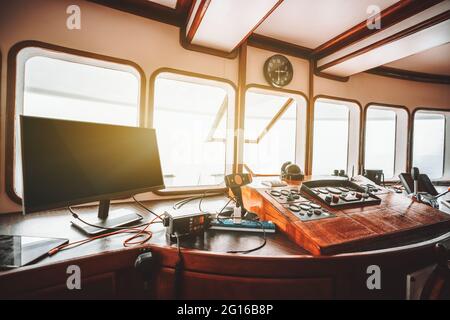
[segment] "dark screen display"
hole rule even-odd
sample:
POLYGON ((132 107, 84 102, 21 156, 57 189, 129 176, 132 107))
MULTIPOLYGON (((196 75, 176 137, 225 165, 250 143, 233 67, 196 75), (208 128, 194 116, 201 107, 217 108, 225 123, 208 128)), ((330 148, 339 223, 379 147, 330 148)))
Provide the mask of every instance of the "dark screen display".
POLYGON ((22 161, 23 173, 24 206, 25 212, 56 208, 68 205, 117 197, 130 196, 136 193, 164 188, 163 179, 155 131, 150 129, 90 123, 21 116, 22 161))

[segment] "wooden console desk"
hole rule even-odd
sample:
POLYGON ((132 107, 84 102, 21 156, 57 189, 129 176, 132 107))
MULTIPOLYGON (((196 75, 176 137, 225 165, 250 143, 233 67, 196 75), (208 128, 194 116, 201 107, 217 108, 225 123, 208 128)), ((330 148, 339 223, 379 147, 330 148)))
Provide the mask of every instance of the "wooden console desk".
MULTIPOLYGON (((301 194, 305 198, 323 207, 336 216, 331 218, 302 222, 295 213, 289 210, 287 205, 281 203, 274 197, 268 194, 269 188, 256 184, 251 187, 247 187, 244 192, 251 203, 251 209, 256 212, 265 220, 271 220, 293 241, 314 255, 329 255, 349 252, 373 250, 423 241, 450 231, 450 215, 424 204, 419 203, 404 195, 393 192, 386 194, 377 194, 382 203, 378 205, 359 206, 350 204, 346 209, 335 209, 307 195, 301 194)), ((300 185, 292 185, 286 188, 299 189, 300 185)), ((284 188, 273 188, 278 191, 284 188)), ((441 205, 445 211, 449 209, 441 205)))
MULTIPOLYGON (((260 250, 245 255, 229 254, 225 251, 253 248, 262 242, 259 234, 234 233, 223 231, 208 231, 202 239, 182 242, 185 267, 183 280, 182 299, 245 299, 388 298, 405 299, 406 274, 435 263, 434 246, 437 242, 448 241, 450 233, 411 245, 374 251, 323 257, 314 257, 279 232, 267 236, 267 245, 260 250), (366 286, 367 266, 377 264, 383 271, 383 290, 368 290, 366 286)), ((178 260, 176 247, 167 241, 163 227, 155 224, 150 229, 153 233, 152 239, 142 247, 124 248, 122 242, 127 236, 121 235, 94 241, 88 244, 48 257, 33 265, 9 271, 0 272, 0 299, 21 298, 133 298, 174 299, 174 267, 178 260), (134 268, 136 256, 146 251, 151 251, 155 259, 148 291, 144 291, 144 282, 134 268), (75 264, 81 268, 82 290, 69 291, 66 286, 67 267, 75 264)), ((27 215, 11 214, 0 216, 0 233, 36 236, 69 238, 72 242, 86 237, 70 225, 71 217, 65 209, 27 215)), ((216 197, 203 201, 203 209, 214 212, 225 204, 226 198, 216 197)), ((148 207, 159 213, 172 206, 173 201, 147 202, 148 207)), ((112 207, 133 207, 147 219, 152 217, 134 204, 119 204, 112 207)), ((96 207, 77 209, 83 216, 96 214, 96 207)), ((246 198, 247 208, 256 204, 246 198)), ((199 203, 193 202, 190 206, 197 208, 199 203)))

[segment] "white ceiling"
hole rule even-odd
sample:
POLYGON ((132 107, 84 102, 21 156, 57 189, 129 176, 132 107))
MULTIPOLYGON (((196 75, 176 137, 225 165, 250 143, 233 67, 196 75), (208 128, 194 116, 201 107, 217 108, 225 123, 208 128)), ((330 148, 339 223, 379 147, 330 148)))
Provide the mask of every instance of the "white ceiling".
POLYGON ((153 2, 170 8, 175 9, 177 4, 177 0, 148 0, 149 2, 153 2))
POLYGON ((193 44, 212 48, 227 52, 231 52, 257 25, 270 11, 280 0, 211 0, 199 27, 196 32, 192 41, 193 44))
POLYGON ((450 43, 436 47, 410 56, 393 62, 385 65, 385 66, 400 69, 419 72, 434 74, 450 75, 450 43))
POLYGON ((259 34, 313 49, 349 29, 368 18, 367 8, 372 5, 376 5, 382 10, 398 2, 398 0, 289 0, 285 0, 254 32, 259 34))

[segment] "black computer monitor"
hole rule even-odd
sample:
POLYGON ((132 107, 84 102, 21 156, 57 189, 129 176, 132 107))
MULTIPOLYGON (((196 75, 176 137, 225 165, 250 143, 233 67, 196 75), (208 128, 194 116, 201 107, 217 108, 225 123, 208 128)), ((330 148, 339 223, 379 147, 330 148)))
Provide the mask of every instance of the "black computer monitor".
MULTIPOLYGON (((164 188, 163 178, 155 130, 142 128, 33 117, 21 116, 21 142, 23 177, 23 209, 25 213, 58 208, 96 201, 100 201, 98 217, 93 224, 109 228, 127 224, 143 218, 135 212, 113 212, 108 220, 109 203, 110 199, 129 197, 136 194, 164 188)), ((91 234, 101 233, 101 229, 83 225, 78 221, 71 222, 91 234)))

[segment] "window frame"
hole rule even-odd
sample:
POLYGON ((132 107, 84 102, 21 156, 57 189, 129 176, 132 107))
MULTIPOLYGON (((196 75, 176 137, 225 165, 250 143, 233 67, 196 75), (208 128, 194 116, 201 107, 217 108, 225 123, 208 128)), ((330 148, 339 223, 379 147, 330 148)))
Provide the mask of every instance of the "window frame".
MULTIPOLYGON (((238 105, 237 100, 238 99, 237 86, 230 80, 224 78, 167 67, 161 67, 154 71, 149 79, 148 114, 146 118, 148 127, 153 128, 153 122, 155 107, 155 83, 158 76, 164 73, 167 73, 180 76, 182 78, 188 78, 197 79, 199 83, 212 82, 221 83, 229 95, 231 92, 233 97, 228 97, 228 113, 227 118, 233 118, 232 131, 235 132, 236 119, 238 105)), ((169 196, 188 195, 218 193, 223 193, 228 191, 224 183, 216 186, 197 186, 175 187, 167 187, 163 190, 153 191, 154 194, 165 197, 169 196)), ((233 160, 235 152, 235 139, 234 138, 226 145, 226 170, 225 174, 232 174, 234 165, 233 160)))
POLYGON ((361 173, 363 173, 365 169, 366 144, 367 122, 367 112, 370 107, 390 111, 394 111, 396 115, 394 161, 394 177, 386 179, 386 182, 394 182, 399 181, 398 175, 407 170, 409 161, 408 154, 409 156, 409 143, 411 127, 410 125, 411 119, 410 111, 406 106, 374 102, 370 102, 364 107, 363 122, 363 130, 361 144, 361 173))
POLYGON ((436 179, 431 179, 435 182, 442 183, 446 183, 450 181, 450 137, 448 137, 450 134, 450 109, 431 108, 419 107, 414 109, 411 116, 411 120, 410 151, 410 159, 411 167, 413 167, 414 161, 414 135, 415 117, 417 112, 422 112, 438 114, 444 116, 444 120, 445 122, 444 126, 445 130, 444 135, 444 148, 443 153, 444 157, 443 161, 442 176, 436 179))
MULTIPOLYGON (((242 115, 241 124, 242 133, 238 141, 240 152, 236 158, 238 166, 243 171, 245 165, 244 161, 245 143, 245 122, 246 100, 247 91, 253 90, 259 93, 264 93, 282 96, 288 98, 293 98, 297 105, 296 120, 296 135, 295 144, 296 148, 295 153, 295 162, 299 165, 303 172, 306 172, 307 167, 307 148, 308 128, 309 100, 306 94, 300 91, 281 88, 275 88, 270 86, 255 84, 249 84, 245 86, 244 97, 244 106, 241 112, 242 115), (296 97, 300 97, 304 100, 299 99, 296 97)), ((257 177, 274 177, 279 175, 281 173, 263 173, 251 172, 252 176, 257 177)))
MULTIPOLYGON (((354 167, 354 176, 361 172, 362 165, 361 167, 360 159, 362 142, 362 128, 364 127, 363 116, 363 106, 358 100, 326 95, 316 95, 313 100, 310 121, 310 133, 311 137, 310 148, 309 172, 313 175, 317 175, 313 173, 314 137, 315 106, 318 100, 323 100, 329 103, 335 103, 347 106, 349 109, 349 123, 348 130, 347 153, 347 166, 346 171, 348 175, 351 175, 354 167)), ((328 174, 331 175, 332 171, 328 174)))
POLYGON ((23 49, 34 48, 41 50, 49 51, 55 54, 69 55, 74 57, 73 62, 77 62, 75 57, 79 57, 81 61, 90 61, 89 65, 103 67, 107 67, 122 71, 125 68, 131 68, 135 70, 138 77, 139 85, 139 102, 138 109, 139 127, 144 127, 145 123, 146 80, 144 71, 138 64, 132 61, 80 50, 61 46, 39 41, 29 40, 25 40, 17 43, 11 47, 8 53, 7 64, 7 85, 6 108, 6 115, 5 158, 5 191, 9 198, 14 202, 21 205, 22 201, 21 197, 15 192, 14 183, 15 157, 15 149, 17 105, 17 99, 18 95, 17 88, 18 66, 23 70, 26 62, 32 55, 22 61, 18 62, 19 54, 23 49))

